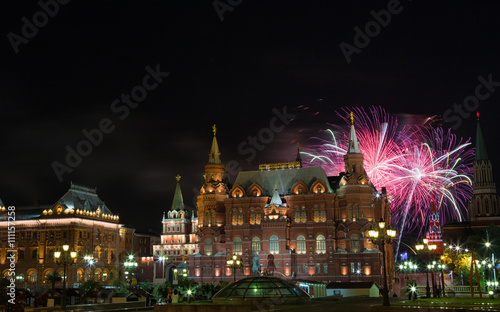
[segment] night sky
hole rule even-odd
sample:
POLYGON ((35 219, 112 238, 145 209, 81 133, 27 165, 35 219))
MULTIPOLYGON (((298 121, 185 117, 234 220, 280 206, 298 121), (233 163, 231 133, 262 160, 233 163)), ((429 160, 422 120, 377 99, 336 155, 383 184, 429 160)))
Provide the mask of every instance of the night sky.
POLYGON ((0 197, 6 205, 32 205, 36 199, 43 204, 55 203, 68 189, 71 181, 97 188, 99 196, 114 213, 120 214, 120 221, 142 230, 160 230, 162 211, 169 210, 175 187, 175 175, 180 174, 185 203, 190 208, 200 187, 212 140, 212 124, 217 124, 217 136, 224 163, 232 161, 244 170, 256 169, 259 163, 295 160, 296 141, 307 148, 310 136, 321 136, 328 123, 340 123, 334 112, 344 107, 380 105, 403 120, 432 116, 445 127, 454 127, 458 136, 475 139, 476 111, 463 108, 462 117, 453 111, 454 103, 471 107, 481 79, 490 80, 488 87, 482 87, 477 102, 489 155, 493 162, 496 179, 500 184, 500 152, 497 142, 498 106, 500 102, 500 1, 343 1, 261 1, 238 0, 198 1, 68 1, 8 1, 1 10, 0 73, 0 197), (94 138, 101 141, 73 168, 58 178, 53 168, 54 161, 66 166, 67 148, 75 149, 86 138, 83 133, 101 127, 108 132, 94 138), (248 147, 248 136, 255 136, 285 110, 291 121, 254 155, 238 152, 238 146, 248 147), (50 14, 41 13, 44 2, 50 14), (127 99, 132 91, 139 100, 127 99), (348 47, 347 58, 341 47, 348 47), (144 84, 150 89, 142 94, 144 84), (366 25, 372 37, 366 36, 366 25))

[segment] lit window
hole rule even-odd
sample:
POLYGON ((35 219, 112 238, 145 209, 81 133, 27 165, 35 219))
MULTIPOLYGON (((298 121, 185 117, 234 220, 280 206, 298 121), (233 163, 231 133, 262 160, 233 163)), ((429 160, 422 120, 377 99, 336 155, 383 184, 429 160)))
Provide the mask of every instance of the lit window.
POLYGON ((318 235, 316 238, 316 253, 321 254, 322 254, 326 253, 326 249, 325 238, 323 235, 318 235))
POLYGON ((320 220, 320 216, 319 209, 320 208, 316 207, 314 209, 314 222, 319 222, 320 220))
POLYGON ((261 248, 261 242, 259 238, 260 237, 254 237, 252 240, 252 253, 258 254, 260 252, 261 248))
POLYGON ((212 243, 211 239, 207 239, 206 241, 205 239, 205 255, 212 255, 212 243))
POLYGON ((232 215, 232 225, 237 225, 237 211, 235 210, 233 210, 232 215))
POLYGON ((279 252, 279 240, 278 236, 274 235, 273 234, 270 238, 270 253, 273 254, 278 254, 279 252))
POLYGON ((328 264, 324 264, 323 267, 323 273, 326 273, 324 274, 328 273, 328 264))
POLYGON ((304 236, 301 235, 297 237, 297 254, 305 254, 306 252, 306 241, 304 236))
POLYGON ((322 206, 321 209, 321 222, 326 222, 326 211, 324 206, 322 206))
POLYGON ((234 253, 240 255, 242 254, 242 242, 241 238, 238 237, 234 239, 234 253))
POLYGON ((307 221, 306 208, 304 207, 302 207, 302 216, 301 220, 303 224, 304 223, 307 221))

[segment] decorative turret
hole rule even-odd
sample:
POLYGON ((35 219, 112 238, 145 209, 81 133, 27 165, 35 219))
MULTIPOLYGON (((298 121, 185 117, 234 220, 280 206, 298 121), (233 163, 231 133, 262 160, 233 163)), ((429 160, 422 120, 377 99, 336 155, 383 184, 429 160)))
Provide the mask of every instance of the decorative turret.
POLYGON ((200 226, 214 226, 223 220, 224 216, 222 212, 217 213, 218 201, 220 206, 225 198, 226 198, 229 191, 226 181, 226 167, 221 162, 220 153, 216 138, 216 125, 214 124, 212 128, 213 132, 213 139, 208 164, 205 166, 204 183, 200 190, 200 194, 197 199, 198 216, 200 226), (222 220, 217 221, 218 218, 222 220))
POLYGON ((436 249, 431 253, 439 254, 443 254, 443 243, 440 222, 440 218, 435 206, 434 200, 433 199, 431 208, 431 212, 429 216, 429 229, 427 233, 428 244, 436 244, 436 249))
POLYGON ((369 179, 366 173, 363 165, 364 157, 361 153, 359 149, 359 143, 356 134, 354 123, 353 113, 351 111, 351 129, 347 148, 347 152, 344 156, 345 170, 345 175, 342 179, 341 186, 350 185, 364 185, 368 186, 370 184, 369 179))
POLYGON ((496 186, 493 179, 492 164, 488 157, 487 151, 479 120, 479 113, 477 113, 476 152, 473 168, 474 172, 473 191, 473 196, 469 208, 469 215, 471 221, 482 219, 493 216, 499 216, 500 214, 498 199, 496 195, 496 186))

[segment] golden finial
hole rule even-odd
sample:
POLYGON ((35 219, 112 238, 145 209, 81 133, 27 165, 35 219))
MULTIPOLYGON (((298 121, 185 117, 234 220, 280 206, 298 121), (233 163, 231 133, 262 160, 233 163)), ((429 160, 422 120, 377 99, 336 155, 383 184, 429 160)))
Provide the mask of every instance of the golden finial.
POLYGON ((354 124, 353 120, 354 120, 353 116, 353 112, 351 110, 350 117, 352 126, 354 124))
POLYGON ((181 177, 178 173, 176 177, 175 177, 178 183, 180 181, 181 177))
POLYGON ((299 149, 299 142, 297 142, 297 149, 299 149))
POLYGON ((216 134, 216 126, 214 123, 213 128, 212 126, 214 137, 216 134))
POLYGON ((275 188, 277 191, 277 184, 275 184, 275 188))

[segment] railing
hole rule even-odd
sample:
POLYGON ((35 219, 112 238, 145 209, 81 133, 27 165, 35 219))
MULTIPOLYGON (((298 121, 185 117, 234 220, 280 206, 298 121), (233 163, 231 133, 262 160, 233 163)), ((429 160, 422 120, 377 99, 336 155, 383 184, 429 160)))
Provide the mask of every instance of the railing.
MULTIPOLYGON (((462 285, 458 285, 450 286, 446 285, 445 292, 454 291, 452 292, 459 293, 470 293, 470 286, 462 285)), ((421 294, 425 294, 426 290, 426 286, 417 286, 417 291, 421 294)), ((478 286, 473 286, 473 290, 474 294, 479 294, 478 286)), ((431 290, 431 294, 432 292, 432 286, 430 286, 431 290)), ((482 290, 483 294, 485 291, 483 288, 482 290)))

